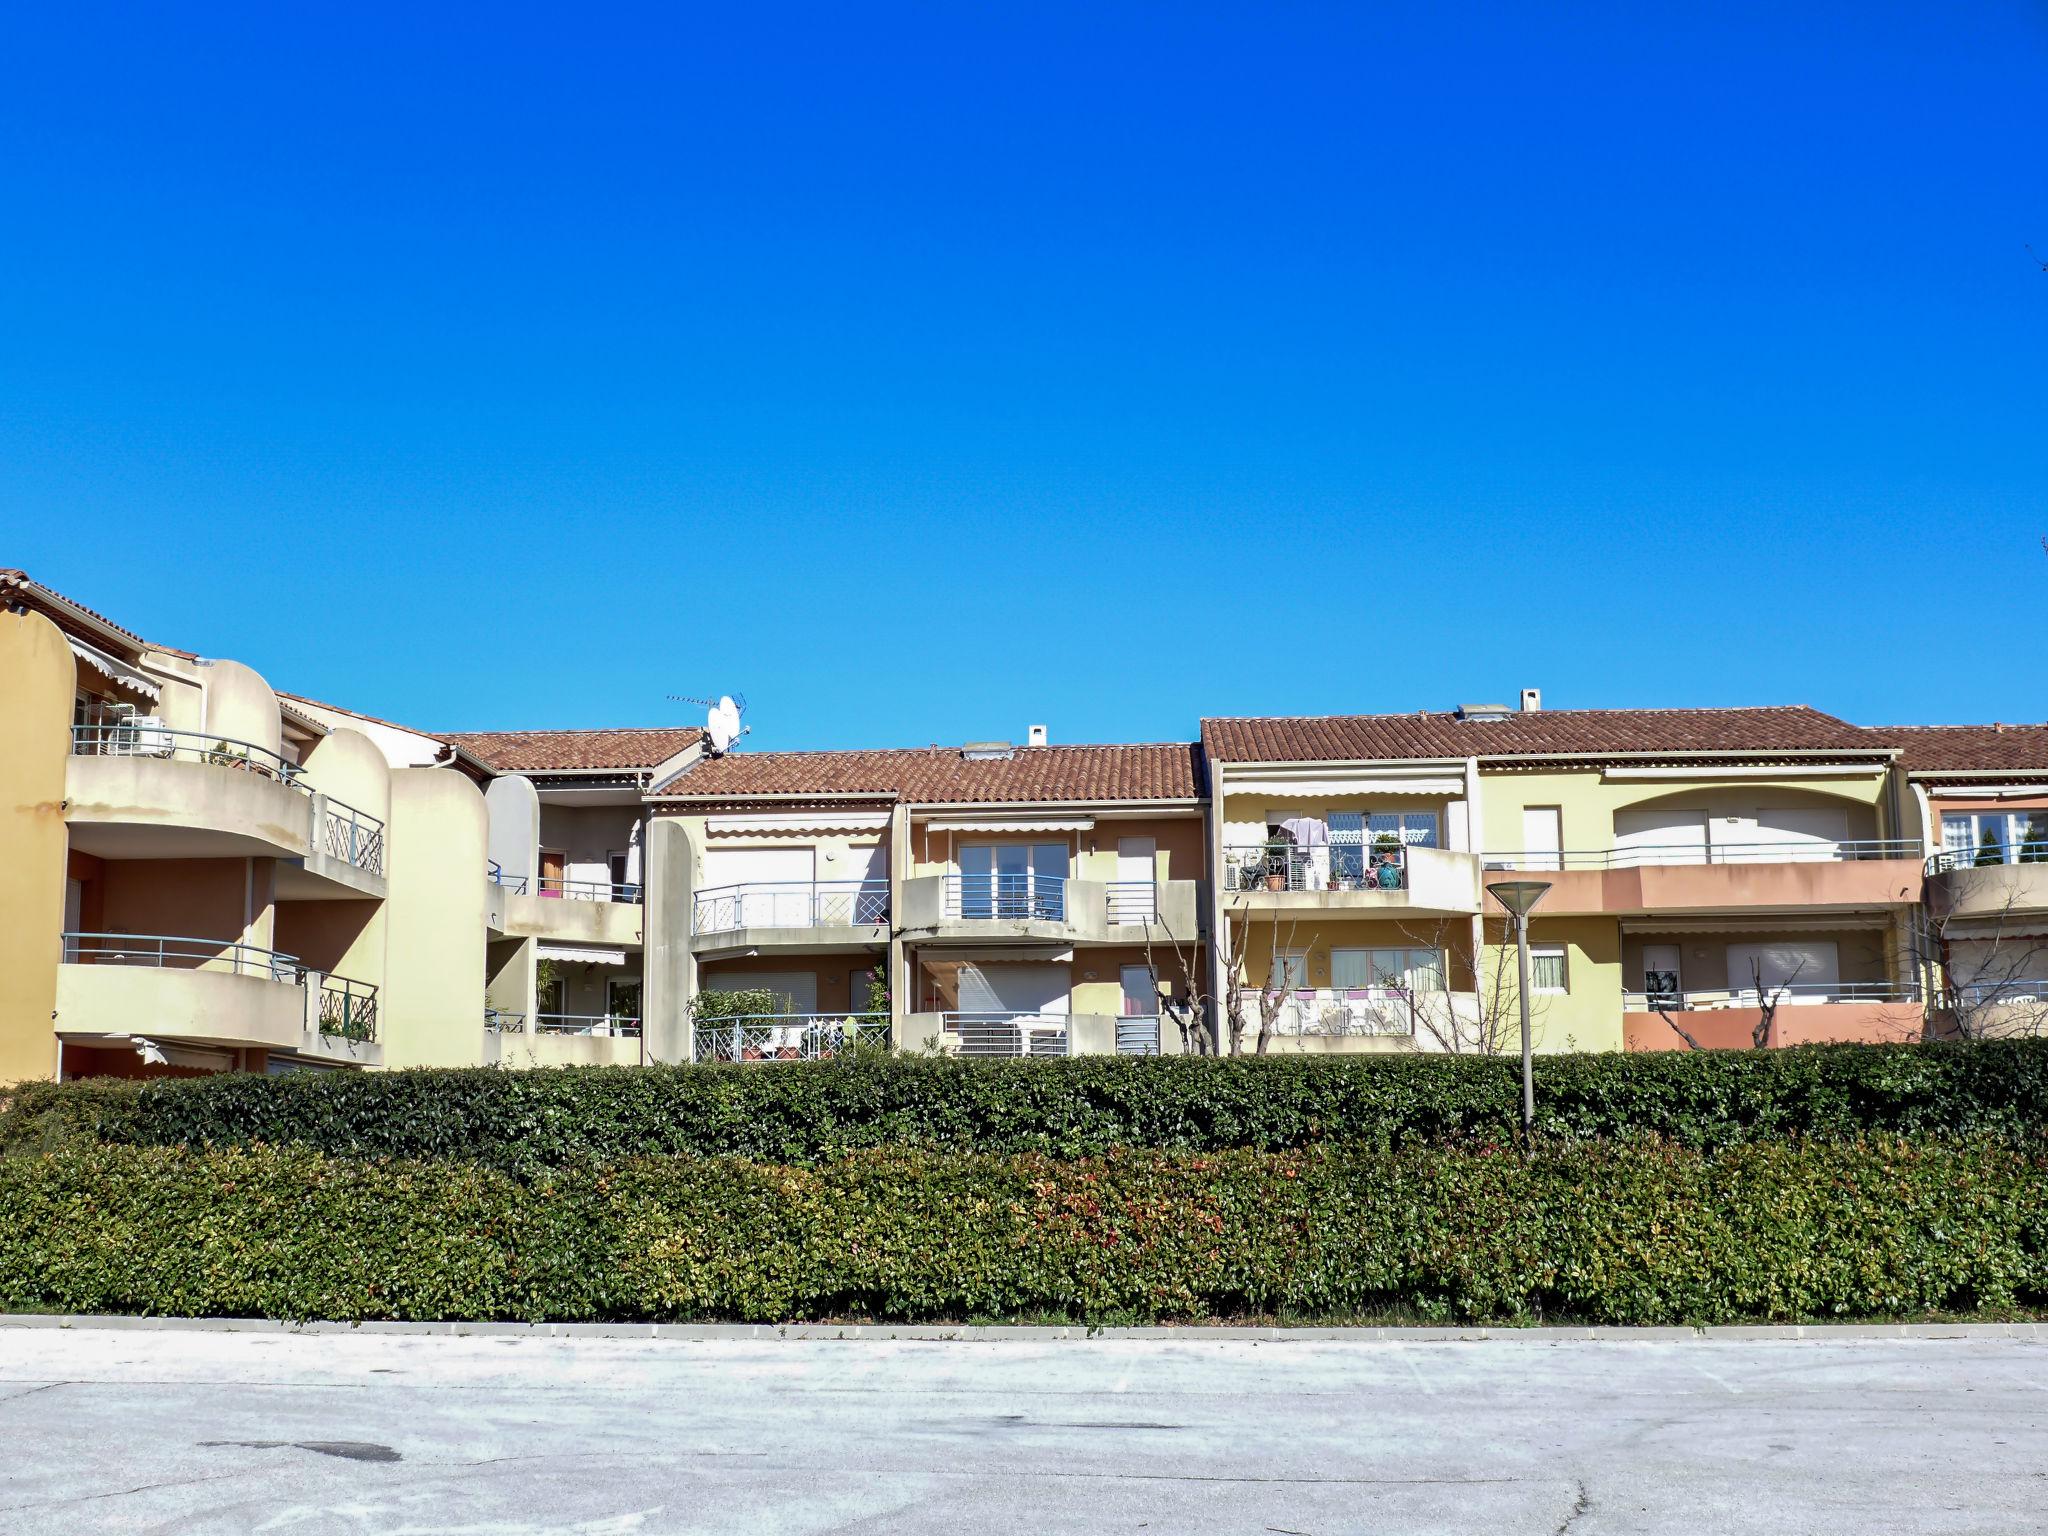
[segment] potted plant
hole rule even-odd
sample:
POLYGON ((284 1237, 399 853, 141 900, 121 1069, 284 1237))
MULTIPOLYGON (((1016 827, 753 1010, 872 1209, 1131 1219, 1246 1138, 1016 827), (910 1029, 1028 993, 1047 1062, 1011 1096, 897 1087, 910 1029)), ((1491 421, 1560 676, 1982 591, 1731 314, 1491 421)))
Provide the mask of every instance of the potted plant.
POLYGON ((1282 837, 1271 837, 1265 845, 1265 884, 1268 891, 1279 892, 1287 889, 1290 859, 1293 847, 1290 841, 1282 837))
POLYGON ((1399 889, 1403 882, 1402 845, 1398 836, 1390 832, 1376 834, 1373 845, 1373 860, 1372 883, 1381 889, 1399 889))

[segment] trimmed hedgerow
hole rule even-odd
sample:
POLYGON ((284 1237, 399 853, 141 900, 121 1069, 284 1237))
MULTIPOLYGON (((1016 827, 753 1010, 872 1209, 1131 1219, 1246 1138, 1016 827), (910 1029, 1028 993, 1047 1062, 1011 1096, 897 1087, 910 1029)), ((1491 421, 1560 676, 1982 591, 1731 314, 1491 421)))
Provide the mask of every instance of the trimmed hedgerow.
MULTIPOLYGON (((339 1155, 466 1159, 517 1172, 636 1155, 730 1155, 784 1163, 829 1159, 849 1150, 886 1145, 1079 1157, 1126 1145, 1192 1151, 1294 1148, 1338 1140, 1386 1147, 1513 1134, 1520 1114, 1516 1062, 1442 1055, 967 1061, 876 1055, 846 1062, 511 1072, 489 1069, 216 1077, 146 1084, 24 1084, 0 1118, 0 1151, 36 1151, 80 1141, 141 1145, 294 1143, 339 1155)), ((1703 1150, 1786 1136, 1841 1138, 1871 1133, 2014 1134, 2048 1130, 2048 1040, 1967 1045, 1839 1046, 1770 1051, 1546 1056, 1537 1063, 1539 1128, 1547 1139, 1656 1138, 1703 1150)))
POLYGON ((2014 1138, 1870 1138, 1864 1141, 1755 1143, 1708 1155, 1666 1145, 1593 1143, 1522 1153, 1478 1145, 1197 1154, 1145 1151, 1072 1161, 882 1148, 800 1168, 721 1159, 643 1158, 546 1170, 525 1181, 476 1164, 332 1158, 301 1148, 186 1149, 89 1146, 0 1160, 0 1306, 69 1311, 355 1319, 944 1319, 1062 1317, 1099 1322, 1267 1316, 1663 1324, 2030 1311, 2048 1302, 2048 1150, 2014 1138))

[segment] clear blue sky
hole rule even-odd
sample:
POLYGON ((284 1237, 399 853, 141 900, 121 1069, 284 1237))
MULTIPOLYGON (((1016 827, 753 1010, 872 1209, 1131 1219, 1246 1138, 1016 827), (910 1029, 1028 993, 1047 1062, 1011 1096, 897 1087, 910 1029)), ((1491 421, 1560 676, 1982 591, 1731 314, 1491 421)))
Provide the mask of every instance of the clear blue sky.
POLYGON ((19 564, 155 639, 250 661, 277 686, 442 728, 693 722, 666 693, 746 692, 755 748, 945 742, 1050 724, 1056 741, 1173 738, 1205 714, 1409 710, 1542 686, 1551 705, 1810 703, 1872 723, 2048 716, 2048 281, 2025 247, 2048 254, 2048 8, 2039 3, 1528 6, 1112 5, 642 6, 17 7, 0 72, 0 564, 19 564))

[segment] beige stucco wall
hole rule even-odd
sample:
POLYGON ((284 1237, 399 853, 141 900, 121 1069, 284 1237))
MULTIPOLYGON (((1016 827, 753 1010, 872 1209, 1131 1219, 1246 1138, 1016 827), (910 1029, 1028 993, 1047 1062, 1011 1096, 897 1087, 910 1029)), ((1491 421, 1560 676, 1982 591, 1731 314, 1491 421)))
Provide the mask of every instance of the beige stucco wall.
POLYGON ((1563 849, 1570 851, 1601 851, 1614 847, 1616 811, 1659 807, 1700 809, 1709 817, 1752 816, 1759 810, 1849 803, 1848 836, 1853 839, 1894 836, 1884 822, 1886 775, 1799 778, 1795 772, 1781 778, 1717 780, 1706 774, 1694 780, 1605 780, 1598 768, 1569 771, 1482 771, 1483 852, 1522 852, 1524 809, 1551 806, 1559 807, 1563 849))
MULTIPOLYGON (((390 807, 390 770, 382 753, 367 736, 356 730, 342 729, 332 732, 313 747, 305 761, 307 776, 318 791, 378 820, 388 822, 390 807)), ((315 828, 316 840, 321 831, 315 828)))
POLYGON ((408 768, 393 771, 387 861, 389 938, 380 1032, 386 1066, 471 1065, 481 1060, 485 967, 485 855, 488 822, 482 793, 464 776, 450 769, 408 768))
POLYGON ((5 721, 6 743, 0 754, 0 955, 0 1083, 57 1075, 57 1046, 52 1023, 63 917, 68 844, 63 808, 72 702, 76 686, 75 663, 61 630, 40 615, 0 612, 0 721, 5 721))

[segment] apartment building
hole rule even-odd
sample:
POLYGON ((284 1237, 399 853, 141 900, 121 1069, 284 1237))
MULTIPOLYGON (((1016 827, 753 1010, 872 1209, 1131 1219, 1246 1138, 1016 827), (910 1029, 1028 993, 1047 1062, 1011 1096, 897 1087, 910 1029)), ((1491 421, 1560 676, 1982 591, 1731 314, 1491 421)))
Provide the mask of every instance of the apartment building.
POLYGON ((1518 704, 1394 715, 1204 719, 1196 742, 1077 746, 1027 739, 869 752, 713 752, 699 728, 435 732, 273 688, 253 667, 150 642, 18 571, 0 571, 0 975, 0 1077, 814 1059, 864 1039, 968 1055, 1152 1054, 1187 1050, 1234 1029, 1244 1047, 1291 1053, 1494 1050, 1519 1034, 1517 959, 1494 883, 1541 883, 1531 923, 1531 1005, 1539 1050, 1665 1050, 2048 1029, 2048 725, 1862 728, 1809 708, 1547 710, 1533 689, 1518 704))
POLYGON ((713 1060, 799 1059, 829 1053, 861 1033, 891 1032, 897 1045, 979 1055, 1175 1052, 1185 1043, 1177 1015, 1203 988, 1203 793, 1197 753, 1190 744, 1054 746, 1035 740, 894 751, 782 752, 700 757, 654 791, 651 802, 679 842, 690 885, 689 944, 679 953, 675 989, 683 997, 741 992, 766 995, 773 1006, 737 1016, 684 1016, 657 1052, 713 1060))

